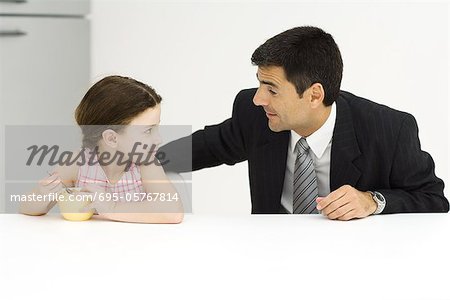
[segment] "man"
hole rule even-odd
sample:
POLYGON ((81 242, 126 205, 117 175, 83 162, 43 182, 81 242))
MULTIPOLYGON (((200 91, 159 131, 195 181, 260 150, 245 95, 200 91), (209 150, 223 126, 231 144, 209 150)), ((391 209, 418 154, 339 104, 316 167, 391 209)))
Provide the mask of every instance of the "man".
MULTIPOLYGON (((252 56, 252 63, 258 67, 257 74, 260 85, 258 89, 249 89, 240 91, 234 102, 232 117, 217 125, 209 126, 192 134, 192 169, 196 170, 224 164, 231 165, 248 160, 252 206, 252 213, 321 213, 331 219, 348 220, 383 213, 428 212, 448 212, 449 204, 443 193, 444 183, 434 174, 434 162, 429 154, 421 150, 416 121, 413 116, 370 101, 340 90, 343 66, 339 49, 331 35, 316 27, 297 27, 276 35, 255 50, 252 56)), ((190 136, 168 144, 160 149, 171 162, 165 168, 172 171, 189 171, 181 155, 175 154, 189 144, 190 136)))

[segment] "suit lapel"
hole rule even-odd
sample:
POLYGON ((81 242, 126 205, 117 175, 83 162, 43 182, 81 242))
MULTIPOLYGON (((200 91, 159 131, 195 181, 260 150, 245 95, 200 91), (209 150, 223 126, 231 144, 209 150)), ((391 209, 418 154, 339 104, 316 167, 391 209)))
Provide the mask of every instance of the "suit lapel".
POLYGON ((358 145, 354 129, 350 108, 346 100, 341 97, 336 101, 337 111, 336 121, 333 135, 331 153, 330 180, 330 192, 335 190, 343 185, 348 184, 354 187, 361 175, 360 171, 353 163, 355 159, 361 155, 360 149, 358 145))
POLYGON ((277 213, 279 210, 284 181, 286 166, 288 145, 290 133, 289 131, 284 131, 278 133, 270 132, 266 142, 259 146, 257 150, 258 152, 258 162, 262 180, 261 182, 261 192, 260 197, 263 202, 263 210, 270 213, 277 213))

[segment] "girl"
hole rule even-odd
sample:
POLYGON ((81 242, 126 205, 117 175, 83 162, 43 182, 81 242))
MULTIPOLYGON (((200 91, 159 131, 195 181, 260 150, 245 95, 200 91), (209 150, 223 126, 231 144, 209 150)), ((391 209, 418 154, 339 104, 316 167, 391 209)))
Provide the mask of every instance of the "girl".
MULTIPOLYGON (((132 78, 117 76, 109 76, 99 81, 90 88, 75 111, 75 120, 82 129, 83 139, 83 147, 79 153, 79 161, 75 164, 59 166, 50 176, 40 181, 33 193, 41 195, 60 192, 64 187, 82 187, 82 192, 95 197, 92 202, 85 210, 95 210, 100 217, 111 220, 127 222, 156 223, 180 223, 184 216, 181 202, 175 189, 166 176, 160 163, 155 157, 157 145, 161 142, 158 132, 161 110, 160 103, 162 99, 151 87, 132 78), (142 163, 146 155, 151 157, 142 163)), ((56 201, 22 202, 20 208, 20 212, 29 215, 44 215, 55 205, 56 201)))

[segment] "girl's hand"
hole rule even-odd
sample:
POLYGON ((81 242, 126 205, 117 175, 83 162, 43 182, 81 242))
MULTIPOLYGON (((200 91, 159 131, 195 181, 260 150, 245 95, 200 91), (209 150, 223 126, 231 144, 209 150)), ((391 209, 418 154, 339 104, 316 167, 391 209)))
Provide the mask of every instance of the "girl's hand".
POLYGON ((39 194, 43 194, 56 193, 60 191, 63 187, 61 183, 61 179, 57 173, 53 172, 51 175, 39 181, 37 190, 39 194))
POLYGON ((113 213, 115 208, 116 202, 106 197, 106 193, 104 189, 98 186, 94 185, 87 185, 81 189, 81 191, 77 194, 82 194, 91 195, 92 199, 91 203, 81 209, 81 212, 88 212, 94 210, 100 215, 107 213, 113 213))

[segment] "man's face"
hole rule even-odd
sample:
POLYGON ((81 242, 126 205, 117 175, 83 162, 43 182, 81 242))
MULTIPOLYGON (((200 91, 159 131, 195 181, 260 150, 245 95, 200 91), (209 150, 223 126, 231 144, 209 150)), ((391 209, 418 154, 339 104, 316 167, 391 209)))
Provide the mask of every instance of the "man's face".
POLYGON ((278 66, 270 66, 266 67, 258 67, 257 75, 260 85, 253 99, 254 104, 258 106, 262 106, 266 113, 268 120, 268 125, 271 130, 275 132, 286 130, 292 130, 308 128, 310 122, 311 108, 307 99, 308 94, 308 90, 304 92, 302 97, 299 96, 294 85, 286 80, 284 69, 278 66))

